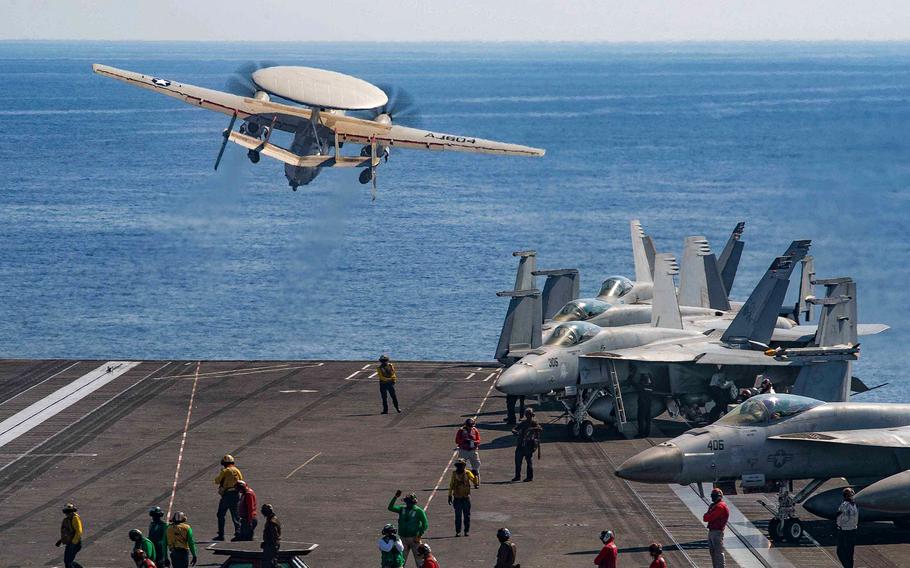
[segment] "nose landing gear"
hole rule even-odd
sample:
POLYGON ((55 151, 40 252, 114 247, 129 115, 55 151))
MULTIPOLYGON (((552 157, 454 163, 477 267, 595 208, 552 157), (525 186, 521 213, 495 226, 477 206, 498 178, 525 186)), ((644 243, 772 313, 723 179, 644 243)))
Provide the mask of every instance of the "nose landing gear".
POLYGON ((259 152, 254 150, 248 150, 247 155, 249 159, 253 164, 257 164, 260 160, 261 157, 259 152))

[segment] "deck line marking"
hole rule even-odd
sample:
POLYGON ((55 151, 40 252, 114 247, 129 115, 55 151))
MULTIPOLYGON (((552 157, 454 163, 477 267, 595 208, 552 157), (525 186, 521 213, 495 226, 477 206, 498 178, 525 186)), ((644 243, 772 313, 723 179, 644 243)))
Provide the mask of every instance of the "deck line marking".
POLYGON ((8 418, 0 423, 0 448, 76 403, 100 388, 113 381, 140 363, 125 361, 110 361, 78 378, 8 418))
POLYGON ((364 371, 360 370, 359 370, 352 373, 343 380, 347 381, 353 379, 356 375, 364 371))
MULTIPOLYGON (((767 538, 738 509, 731 501, 725 500, 730 514, 727 526, 730 530, 724 532, 724 548, 738 565, 744 568, 795 568, 793 564, 786 559, 780 551, 772 548, 767 538)), ((670 488, 697 519, 701 519, 708 503, 699 496, 695 487, 691 485, 685 486, 670 484, 670 488)))
POLYGON ((285 394, 292 393, 314 393, 318 392, 317 390, 307 389, 299 389, 295 390, 282 390, 278 392, 285 394))
POLYGON ((376 372, 374 372, 366 378, 375 378, 377 376, 378 372, 377 370, 376 372))
POLYGON ((67 458, 74 457, 97 457, 98 453, 34 453, 30 454, 20 453, 6 453, 8 454, 0 453, 0 458, 20 458, 28 455, 31 457, 63 457, 67 458))
MULTIPOLYGON (((457 449, 452 452, 452 454, 440 476, 423 509, 427 510, 442 484, 445 477, 451 468, 454 461, 457 455, 457 449)), ((481 402, 473 417, 474 421, 481 412, 493 389, 494 385, 491 384, 481 402)))
POLYGON ((196 368, 196 379, 193 383, 186 416, 185 424, 183 430, 178 454, 177 461, 172 489, 168 504, 167 513, 165 518, 171 518, 171 514, 175 498, 184 449, 191 418, 192 410, 198 383, 198 376, 201 365, 201 361, 197 361, 196 368))
POLYGON ((495 371, 491 373, 481 382, 488 382, 493 376, 497 374, 498 371, 495 371))
POLYGON ((476 372, 472 372, 463 380, 469 380, 476 375, 476 372))
POLYGON ((34 385, 33 385, 19 393, 10 398, 0 402, 0 406, 9 402, 28 392, 34 388, 39 386, 63 373, 67 371, 80 363, 80 361, 76 361, 76 362, 68 366, 64 369, 53 374, 45 379, 34 385))
POLYGON ((318 452, 313 456, 309 459, 296 468, 287 475, 285 479, 288 479, 296 473, 305 466, 307 465, 320 456, 322 452, 318 452))
POLYGON ((363 370, 367 370, 374 366, 373 365, 372 363, 369 363, 365 365, 360 369, 363 370))
MULTIPOLYGON (((290 365, 262 367, 247 369, 239 369, 209 372, 200 374, 199 378, 205 379, 210 378, 228 378, 245 375, 301 369, 319 367, 323 366, 325 363, 318 363, 311 365, 290 365)), ((195 374, 184 374, 156 378, 156 380, 175 379, 196 379, 195 374)))
POLYGON ((483 369, 482 367, 478 367, 474 370, 478 371, 482 371, 483 369))
POLYGON ((57 432, 46 439, 38 443, 19 457, 0 467, 0 472, 14 464, 24 457, 28 456, 35 450, 71 428, 110 403, 124 393, 128 391, 172 363, 173 362, 169 361, 110 398, 109 399, 64 427, 57 432))

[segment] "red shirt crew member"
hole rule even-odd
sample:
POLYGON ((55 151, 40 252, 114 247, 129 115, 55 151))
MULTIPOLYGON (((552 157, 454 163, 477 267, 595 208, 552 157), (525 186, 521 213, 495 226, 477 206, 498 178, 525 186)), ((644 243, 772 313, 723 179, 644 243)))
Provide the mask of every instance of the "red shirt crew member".
POLYGON ((601 540, 604 544, 603 548, 594 560, 594 564, 599 568, 617 568, 618 549, 614 541, 614 536, 613 531, 608 530, 601 533, 601 540))

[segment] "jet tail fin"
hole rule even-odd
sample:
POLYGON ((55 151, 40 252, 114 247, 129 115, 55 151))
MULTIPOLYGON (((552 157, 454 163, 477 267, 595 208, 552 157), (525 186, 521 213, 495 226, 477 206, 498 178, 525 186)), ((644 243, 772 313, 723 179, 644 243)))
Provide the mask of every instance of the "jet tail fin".
POLYGON ((542 342, 542 328, 541 295, 539 290, 515 290, 496 293, 500 297, 509 297, 510 301, 497 346, 495 355, 495 359, 507 365, 519 358, 528 350, 538 347, 542 342))
POLYGON ((679 305, 701 307, 727 311, 731 309, 714 253, 710 249, 708 242, 703 236, 690 236, 685 239, 680 274, 679 296, 678 301, 679 305))
POLYGON ((744 242, 740 240, 743 232, 744 232, 745 222, 739 222, 734 229, 729 238, 717 262, 726 294, 729 298, 738 268, 744 246, 744 242))
POLYGON ((651 327, 682 329, 682 322, 673 277, 680 272, 675 257, 671 254, 662 253, 656 255, 655 260, 654 282, 652 302, 652 312, 651 327))
POLYGON ((516 290, 524 290, 535 289, 536 280, 533 273, 536 269, 536 251, 531 250, 513 252, 512 255, 519 258, 519 263, 514 288, 516 290))
POLYGON ((630 228, 636 281, 644 283, 652 282, 655 262, 655 251, 653 241, 650 237, 645 234, 640 222, 638 219, 630 221, 630 228))
POLYGON ((811 241, 807 240, 792 241, 784 256, 776 257, 768 269, 723 335, 722 341, 731 345, 747 346, 754 342, 765 344, 769 343, 789 284, 789 279, 797 262, 801 261, 807 254, 811 241))
POLYGON ((544 320, 552 318, 565 304, 579 297, 579 271, 575 269, 558 269, 552 270, 533 271, 533 276, 545 276, 546 280, 542 294, 542 316, 544 320))
POLYGON ((825 286, 826 294, 824 298, 818 298, 810 297, 806 300, 809 305, 821 305, 821 311, 813 345, 820 347, 843 346, 854 346, 858 343, 856 284, 851 278, 834 278, 836 279, 817 280, 813 283, 825 286))
POLYGON ((815 277, 814 260, 812 256, 806 256, 801 262, 801 276, 799 294, 796 310, 797 322, 808 322, 812 320, 814 316, 814 304, 807 299, 814 297, 815 277))

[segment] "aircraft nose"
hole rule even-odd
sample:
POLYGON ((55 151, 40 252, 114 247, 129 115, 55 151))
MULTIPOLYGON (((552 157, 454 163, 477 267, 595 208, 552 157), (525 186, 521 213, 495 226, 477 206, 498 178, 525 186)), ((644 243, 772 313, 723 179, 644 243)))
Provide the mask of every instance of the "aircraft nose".
POLYGON ((615 472, 618 477, 633 481, 655 483, 673 483, 682 472, 683 465, 682 460, 682 453, 676 446, 655 446, 640 453, 625 461, 615 472))
POLYGON ((534 394, 534 384, 537 374, 534 368, 526 365, 516 364, 504 371, 496 381, 496 389, 505 394, 510 395, 523 395, 534 394))

